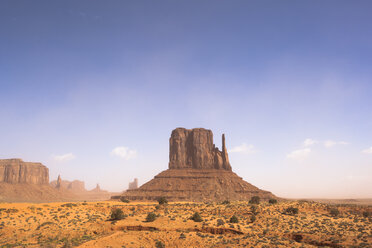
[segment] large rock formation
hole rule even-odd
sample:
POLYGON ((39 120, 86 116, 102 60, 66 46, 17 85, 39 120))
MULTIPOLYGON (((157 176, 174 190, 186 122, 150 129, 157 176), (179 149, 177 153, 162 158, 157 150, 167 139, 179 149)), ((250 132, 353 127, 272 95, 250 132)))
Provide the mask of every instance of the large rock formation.
POLYGON ((26 201, 31 202, 66 201, 77 200, 106 200, 110 198, 111 193, 98 189, 91 191, 87 191, 85 188, 84 182, 76 180, 71 182, 63 180, 59 176, 57 180, 52 182, 49 185, 49 169, 40 163, 25 162, 20 159, 0 159, 0 202, 4 201, 13 202, 22 202, 26 201))
POLYGON ((223 134, 222 139, 222 153, 213 143, 213 135, 212 131, 200 128, 197 128, 190 130, 183 128, 178 128, 173 130, 171 135, 170 142, 169 165, 169 169, 222 169, 231 171, 231 167, 228 158, 228 156, 225 145, 225 138, 223 134))
POLYGON ((36 163, 26 162, 20 159, 0 159, 0 182, 16 184, 17 183, 23 183, 41 185, 49 183, 49 169, 45 166, 40 163, 36 163))
POLYGON ((97 184, 95 188, 91 190, 87 190, 85 187, 85 183, 84 181, 76 180, 70 181, 66 180, 62 180, 60 174, 57 179, 50 182, 50 186, 55 189, 57 189, 61 192, 69 193, 75 195, 77 199, 82 200, 105 200, 110 199, 112 193, 109 192, 100 188, 99 184, 97 184))
POLYGON ((246 182, 240 177, 233 172, 229 161, 225 143, 225 136, 222 134, 222 152, 213 143, 213 135, 211 130, 199 128, 189 130, 184 128, 173 129, 170 139, 169 169, 158 174, 154 178, 137 189, 130 189, 123 193, 122 197, 132 200, 155 200, 160 197, 165 197, 170 200, 175 201, 211 201, 234 200, 248 200, 253 196, 258 196, 264 199, 276 198, 272 193, 260 189, 246 182))
POLYGON ((74 193, 78 194, 86 191, 85 187, 85 183, 83 181, 75 180, 72 181, 64 180, 61 179, 60 174, 57 179, 58 180, 51 181, 50 184, 53 187, 58 189, 62 189, 69 190, 74 193))
POLYGON ((0 159, 0 201, 17 202, 21 202, 25 201, 34 202, 61 201, 66 200, 77 199, 74 195, 57 190, 49 185, 49 169, 40 163, 25 162, 20 159, 0 159))

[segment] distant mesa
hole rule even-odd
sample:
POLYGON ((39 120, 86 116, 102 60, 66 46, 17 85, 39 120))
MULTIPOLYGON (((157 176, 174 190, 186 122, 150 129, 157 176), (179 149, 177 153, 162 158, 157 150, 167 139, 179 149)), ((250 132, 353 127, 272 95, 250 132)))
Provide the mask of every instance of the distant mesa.
POLYGON ((129 182, 128 189, 137 189, 138 187, 138 180, 136 177, 133 182, 129 182))
POLYGON ((0 182, 16 184, 19 183, 23 183, 39 185, 48 184, 49 182, 49 169, 45 166, 40 163, 25 162, 20 159, 0 159, 0 182))
POLYGON ((62 192, 54 188, 49 185, 49 169, 41 163, 25 162, 21 159, 0 159, 0 201, 18 202, 23 201, 37 202, 54 201, 77 199, 76 196, 68 192, 62 192))
POLYGON ((66 180, 62 180, 60 174, 56 180, 50 182, 50 186, 61 191, 68 192, 69 192, 75 195, 78 199, 91 200, 100 200, 109 199, 111 195, 111 193, 107 191, 100 188, 99 184, 97 184, 95 188, 91 190, 87 190, 85 187, 85 183, 82 181, 76 180, 70 181, 66 180))
POLYGON ((171 132, 171 136, 169 142, 170 146, 169 159, 169 169, 164 171, 157 175, 150 181, 146 183, 137 189, 129 189, 121 195, 129 200, 155 200, 160 197, 165 197, 169 200, 174 201, 212 201, 235 200, 248 200, 253 196, 258 196, 263 199, 278 198, 271 193, 260 189, 245 181, 234 173, 229 162, 225 141, 225 136, 222 134, 222 152, 213 144, 213 134, 211 130, 200 128, 191 129, 177 128, 171 132))
POLYGON ((69 190, 72 192, 77 193, 81 193, 86 191, 85 187, 85 183, 82 181, 76 180, 70 181, 66 180, 62 180, 60 175, 59 174, 57 180, 51 181, 50 184, 53 187, 59 189, 69 190))
POLYGON ((104 200, 109 199, 112 193, 100 189, 99 186, 89 192, 85 188, 85 184, 83 181, 75 180, 71 182, 61 179, 60 175, 56 180, 49 183, 49 169, 44 165, 40 163, 29 162, 25 162, 21 159, 0 159, 0 201, 17 202, 25 202, 23 201, 34 202, 63 201, 88 200, 104 200))

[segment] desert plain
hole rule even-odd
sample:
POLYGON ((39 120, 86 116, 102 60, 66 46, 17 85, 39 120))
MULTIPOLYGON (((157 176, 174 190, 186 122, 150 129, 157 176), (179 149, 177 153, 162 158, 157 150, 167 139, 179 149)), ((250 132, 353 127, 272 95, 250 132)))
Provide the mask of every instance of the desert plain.
POLYGON ((330 204, 311 201, 299 200, 297 201, 281 201, 271 204, 266 201, 254 204, 246 201, 228 202, 206 202, 202 203, 188 202, 172 202, 168 203, 148 202, 131 202, 111 201, 89 202, 19 203, 0 203, 0 247, 118 247, 122 248, 137 247, 371 247, 372 241, 372 205, 342 204, 330 204), (121 210, 122 214, 118 219, 113 218, 112 213, 121 210), (200 219, 192 219, 195 213, 199 213, 200 219))

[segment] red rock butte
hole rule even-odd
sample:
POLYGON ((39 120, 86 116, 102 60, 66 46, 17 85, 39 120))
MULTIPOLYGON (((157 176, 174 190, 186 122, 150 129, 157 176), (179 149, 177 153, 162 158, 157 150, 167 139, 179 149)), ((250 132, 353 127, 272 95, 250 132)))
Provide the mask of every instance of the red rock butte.
POLYGON ((76 180, 71 182, 64 180, 59 176, 57 180, 49 183, 49 169, 44 165, 40 163, 30 162, 25 162, 21 159, 0 159, 0 202, 22 202, 26 201, 33 202, 39 202, 81 200, 105 200, 111 198, 111 193, 100 189, 99 186, 92 190, 88 191, 85 189, 84 182, 76 180))
POLYGON ((0 159, 0 182, 7 183, 17 184, 18 183, 25 183, 38 185, 49 184, 49 169, 45 166, 40 163, 26 162, 20 159, 0 159))
POLYGON ((258 196, 263 199, 277 198, 272 193, 260 189, 245 181, 233 172, 228 157, 225 141, 225 136, 222 134, 222 152, 213 144, 213 134, 211 130, 200 128, 190 129, 180 128, 176 128, 172 133, 169 141, 170 145, 169 160, 169 169, 158 174, 154 178, 137 189, 130 189, 123 193, 122 197, 129 200, 139 201, 155 200, 161 197, 165 197, 171 201, 212 201, 235 200, 248 200, 253 196, 258 196))

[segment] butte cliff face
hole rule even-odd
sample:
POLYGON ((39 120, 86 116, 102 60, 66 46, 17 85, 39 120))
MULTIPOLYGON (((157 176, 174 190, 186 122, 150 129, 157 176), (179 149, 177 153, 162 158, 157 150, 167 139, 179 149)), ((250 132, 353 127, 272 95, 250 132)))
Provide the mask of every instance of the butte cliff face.
POLYGON ((22 202, 26 201, 31 202, 66 201, 77 200, 106 200, 110 198, 111 193, 98 189, 87 191, 85 188, 84 182, 76 180, 71 182, 63 180, 59 176, 57 180, 53 181, 49 184, 49 169, 40 163, 26 162, 20 159, 0 159, 0 202, 4 201, 11 202, 22 202))
POLYGON ((231 167, 228 158, 228 156, 225 145, 225 138, 223 134, 222 139, 222 152, 213 144, 213 135, 212 131, 200 128, 196 128, 191 130, 183 128, 178 128, 174 130, 173 129, 170 140, 169 165, 169 169, 222 169, 231 171, 231 167))
POLYGON ((45 166, 40 163, 25 162, 20 159, 0 159, 0 182, 15 184, 19 183, 23 183, 39 185, 49 184, 49 169, 45 166))
POLYGON ((63 193, 49 186, 49 169, 40 163, 26 162, 20 159, 0 159, 0 201, 17 202, 21 202, 25 201, 32 202, 37 202, 56 201, 76 199, 74 195, 63 193))
POLYGON ((225 136, 222 134, 222 152, 213 143, 213 134, 211 130, 200 128, 192 129, 178 128, 173 130, 170 138, 169 169, 164 171, 157 175, 150 181, 146 183, 137 189, 128 189, 122 196, 130 200, 155 200, 160 197, 165 197, 172 201, 211 201, 234 200, 248 200, 253 196, 258 196, 264 199, 276 198, 272 193, 260 189, 245 181, 234 173, 229 162, 225 141, 225 136))

